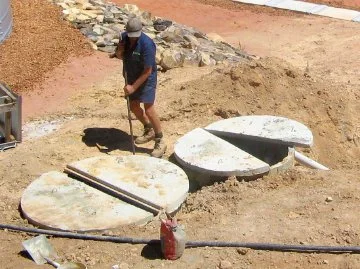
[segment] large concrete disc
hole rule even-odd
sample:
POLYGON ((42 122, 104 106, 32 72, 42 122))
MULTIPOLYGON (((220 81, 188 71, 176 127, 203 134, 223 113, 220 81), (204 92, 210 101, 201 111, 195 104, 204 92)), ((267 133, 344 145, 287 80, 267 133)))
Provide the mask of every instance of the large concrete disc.
POLYGON ((218 176, 249 176, 261 174, 268 172, 270 168, 268 164, 258 159, 246 152, 240 149, 226 141, 202 129, 197 128, 184 135, 177 142, 174 149, 176 159, 183 165, 196 171, 218 176))
POLYGON ((169 212, 175 211, 183 202, 186 198, 188 192, 189 186, 188 178, 184 171, 177 166, 170 162, 165 160, 145 156, 135 155, 129 156, 103 156, 86 159, 72 163, 68 166, 90 174, 106 184, 125 191, 159 206, 169 212))
POLYGON ((282 117, 270 116, 265 115, 263 116, 242 116, 218 121, 207 126, 205 129, 213 134, 220 136, 233 137, 241 137, 251 139, 257 141, 263 141, 292 146, 310 147, 313 143, 313 136, 311 131, 304 125, 296 121, 282 117))
POLYGON ((152 214, 95 189, 81 182, 68 177, 66 174, 54 171, 42 175, 42 176, 31 183, 24 192, 21 199, 21 208, 24 215, 30 222, 43 227, 69 231, 98 231, 112 229, 124 225, 135 223, 143 223, 153 218, 152 214))

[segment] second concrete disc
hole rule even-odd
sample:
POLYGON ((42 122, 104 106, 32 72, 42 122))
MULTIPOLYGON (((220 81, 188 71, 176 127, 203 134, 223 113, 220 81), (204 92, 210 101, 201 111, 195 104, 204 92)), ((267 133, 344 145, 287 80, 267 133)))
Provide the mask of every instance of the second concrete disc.
POLYGON ((174 149, 176 158, 182 165, 198 172, 219 176, 251 176, 267 173, 270 169, 268 164, 224 140, 200 128, 197 128, 186 134, 177 141, 174 149))
POLYGON ((313 143, 313 136, 311 131, 304 125, 296 121, 282 117, 263 115, 256 115, 254 116, 244 116, 226 119, 215 122, 205 127, 206 130, 218 136, 239 137, 251 139, 257 141, 263 141, 281 144, 291 146, 310 147, 313 143))

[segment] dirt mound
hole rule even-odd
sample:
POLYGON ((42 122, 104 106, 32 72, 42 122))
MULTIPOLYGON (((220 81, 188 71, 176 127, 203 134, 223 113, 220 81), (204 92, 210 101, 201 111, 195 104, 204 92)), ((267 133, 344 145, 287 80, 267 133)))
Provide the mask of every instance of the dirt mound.
POLYGON ((320 78, 314 77, 306 70, 300 70, 279 59, 273 58, 267 58, 257 61, 252 61, 233 68, 218 68, 208 75, 183 85, 174 91, 178 97, 171 105, 171 110, 163 119, 183 118, 182 119, 203 117, 205 125, 208 120, 204 115, 212 114, 221 118, 226 118, 244 115, 275 115, 282 116, 299 121, 306 125, 312 130, 314 137, 314 147, 304 151, 311 157, 332 168, 352 168, 359 164, 359 160, 355 157, 360 155, 359 141, 360 120, 356 112, 360 110, 359 94, 355 91, 333 83, 328 83, 320 78), (339 88, 343 90, 339 95, 339 88))
POLYGON ((17 93, 25 92, 33 89, 35 83, 39 83, 46 77, 46 73, 50 71, 60 64, 64 62, 71 56, 77 56, 89 54, 91 53, 90 47, 85 39, 79 31, 73 28, 61 19, 61 12, 59 8, 45 0, 11 0, 14 20, 14 26, 13 31, 8 40, 0 45, 0 79, 6 83, 17 93))

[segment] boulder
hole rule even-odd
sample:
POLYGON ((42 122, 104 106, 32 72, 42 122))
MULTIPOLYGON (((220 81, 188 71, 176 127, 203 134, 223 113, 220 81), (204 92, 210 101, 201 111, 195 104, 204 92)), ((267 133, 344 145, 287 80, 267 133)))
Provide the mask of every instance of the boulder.
POLYGON ((160 65, 163 55, 163 54, 165 50, 162 46, 157 46, 156 55, 156 64, 159 65, 160 65))
POLYGON ((216 65, 216 61, 212 58, 211 57, 208 53, 202 52, 200 52, 201 58, 200 62, 200 66, 212 66, 216 65))
POLYGON ((193 49, 184 49, 183 48, 182 53, 184 57, 183 62, 183 67, 194 66, 199 66, 201 58, 201 57, 200 53, 193 49))
POLYGON ((172 25, 172 21, 166 20, 164 20, 159 18, 157 19, 153 22, 154 29, 157 31, 165 31, 168 27, 172 25))
POLYGON ((165 50, 162 55, 162 59, 160 63, 160 64, 164 71, 166 71, 174 68, 181 67, 183 63, 184 57, 180 50, 174 49, 170 49, 172 50, 165 50))

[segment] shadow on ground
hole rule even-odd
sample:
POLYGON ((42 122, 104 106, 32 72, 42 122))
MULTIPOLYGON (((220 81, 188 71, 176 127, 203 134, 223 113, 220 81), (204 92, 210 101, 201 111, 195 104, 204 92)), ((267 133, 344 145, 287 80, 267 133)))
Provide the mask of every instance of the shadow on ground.
POLYGON ((148 244, 142 249, 141 256, 147 259, 152 260, 163 259, 162 255, 161 246, 160 244, 148 244))
MULTIPOLYGON (((127 151, 132 152, 131 140, 131 136, 127 133, 121 130, 114 128, 98 128, 88 128, 83 131, 83 135, 82 140, 88 147, 97 147, 100 152, 104 153, 108 153, 115 150, 127 151)), ((136 153, 144 153, 148 154, 152 151, 149 149, 135 146, 136 153)))

